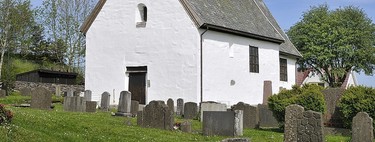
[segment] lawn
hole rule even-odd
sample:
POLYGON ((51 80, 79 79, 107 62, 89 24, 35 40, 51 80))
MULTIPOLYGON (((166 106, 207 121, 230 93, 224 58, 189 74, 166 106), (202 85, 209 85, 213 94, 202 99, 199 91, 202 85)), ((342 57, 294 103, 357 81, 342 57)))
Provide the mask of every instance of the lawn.
MULTIPOLYGON (((0 141, 8 142, 9 141, 21 142, 60 141, 72 141, 76 142, 83 141, 152 141, 172 142, 181 141, 219 141, 227 137, 214 136, 212 137, 201 136, 201 123, 197 121, 193 120, 193 133, 190 134, 182 132, 178 130, 172 131, 137 127, 135 118, 114 117, 108 112, 86 113, 64 112, 61 104, 55 104, 55 109, 50 111, 25 108, 19 108, 8 105, 6 107, 14 112, 14 118, 11 125, 7 126, 0 126, 0 141)), ((283 133, 270 129, 261 130, 249 129, 244 129, 244 137, 251 138, 252 142, 283 142, 283 133)), ((0 99, 0 103, 6 104, 23 102, 22 101, 22 97, 9 97, 6 99, 0 99)), ((349 137, 335 136, 327 136, 326 141, 341 142, 348 141, 349 137)), ((185 120, 176 118, 176 122, 181 122, 185 120)), ((23 99, 28 99, 30 98, 24 97, 23 99)))

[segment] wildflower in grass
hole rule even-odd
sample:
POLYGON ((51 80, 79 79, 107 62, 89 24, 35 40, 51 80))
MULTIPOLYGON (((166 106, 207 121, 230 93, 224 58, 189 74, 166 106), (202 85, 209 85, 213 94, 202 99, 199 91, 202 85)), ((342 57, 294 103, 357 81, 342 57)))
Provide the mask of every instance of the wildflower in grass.
POLYGON ((9 110, 7 110, 5 109, 5 105, 1 104, 0 105, 0 125, 2 125, 9 124, 11 121, 13 117, 13 113, 9 110))

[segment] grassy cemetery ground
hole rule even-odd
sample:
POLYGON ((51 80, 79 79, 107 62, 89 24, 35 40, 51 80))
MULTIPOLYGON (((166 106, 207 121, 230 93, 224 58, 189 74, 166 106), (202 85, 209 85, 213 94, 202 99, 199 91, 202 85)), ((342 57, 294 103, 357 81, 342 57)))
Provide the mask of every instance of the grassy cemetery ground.
MULTIPOLYGON (((0 125, 0 142, 5 141, 15 141, 20 142, 25 141, 29 142, 36 141, 115 141, 161 141, 165 142, 188 141, 219 141, 225 138, 227 138, 218 136, 212 137, 201 136, 201 122, 194 120, 193 123, 193 133, 190 134, 182 132, 178 130, 173 131, 169 131, 147 128, 142 128, 136 125, 136 118, 112 117, 109 112, 84 113, 64 112, 61 104, 57 103, 54 110, 38 110, 27 108, 19 108, 13 107, 9 104, 19 103, 30 98, 28 97, 16 96, 12 96, 5 98, 0 98, 0 103, 7 104, 6 108, 11 110, 15 114, 11 125, 5 127, 0 125)), ((283 133, 278 130, 263 129, 265 130, 244 129, 244 137, 248 137, 254 142, 283 142, 283 133)), ((341 142, 348 141, 349 137, 335 136, 327 136, 326 141, 341 142)), ((176 122, 181 122, 184 120, 176 118, 176 122)))

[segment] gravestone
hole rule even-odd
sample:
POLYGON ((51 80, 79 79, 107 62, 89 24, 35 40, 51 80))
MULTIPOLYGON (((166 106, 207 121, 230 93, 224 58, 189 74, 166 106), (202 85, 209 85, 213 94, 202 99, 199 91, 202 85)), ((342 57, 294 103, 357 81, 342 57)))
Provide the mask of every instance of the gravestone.
POLYGON ((187 119, 195 119, 197 117, 197 113, 198 109, 197 103, 192 102, 188 102, 184 104, 184 118, 187 119))
POLYGON ((84 93, 84 101, 91 101, 92 99, 92 91, 90 90, 86 90, 84 93))
POLYGON ((4 90, 0 90, 0 98, 2 98, 6 97, 6 91, 4 90))
POLYGON ((191 133, 192 131, 192 123, 189 121, 183 121, 185 122, 181 123, 180 127, 181 131, 187 133, 191 133))
POLYGON ((351 142, 372 142, 374 138, 373 130, 374 132, 373 123, 373 119, 365 112, 360 112, 356 114, 352 121, 352 137, 351 142))
POLYGON ((122 91, 120 94, 118 109, 118 112, 115 113, 116 116, 131 116, 131 93, 128 91, 122 91))
POLYGON ((173 99, 170 98, 167 100, 167 104, 172 114, 174 114, 174 103, 173 99))
POLYGON ((298 105, 289 105, 285 110, 285 120, 284 137, 284 142, 297 142, 297 135, 298 129, 297 131, 298 125, 298 118, 302 118, 303 112, 304 112, 304 108, 302 106, 298 105))
POLYGON ((325 102, 326 110, 323 116, 324 116, 324 125, 330 127, 340 127, 340 128, 344 126, 343 120, 343 116, 341 112, 339 107, 337 105, 341 97, 345 90, 346 89, 338 88, 330 88, 322 91, 321 92, 323 93, 325 102))
POLYGON ((182 98, 178 98, 180 99, 177 99, 177 106, 176 115, 179 116, 183 116, 184 112, 183 114, 184 108, 184 100, 182 98))
POLYGON ((137 125, 140 126, 144 127, 144 126, 143 123, 144 125, 143 121, 144 117, 144 113, 143 112, 145 111, 138 111, 137 114, 137 125))
POLYGON ((264 81, 263 90, 263 104, 266 105, 268 104, 268 99, 271 95, 272 97, 272 81, 264 81))
POLYGON ((251 141, 247 138, 228 138, 221 141, 222 142, 249 142, 251 141))
POLYGON ((141 126, 145 127, 156 128, 168 130, 173 130, 174 119, 173 115, 166 104, 165 105, 164 101, 152 101, 144 108, 143 117, 143 125, 141 126))
POLYGON ((64 106, 64 111, 79 112, 85 112, 86 108, 86 104, 84 103, 84 99, 83 97, 75 96, 73 97, 64 97, 64 101, 63 108, 64 106))
POLYGON ((95 101, 86 101, 86 112, 96 112, 97 102, 95 101))
POLYGON ((101 97, 100 109, 103 111, 109 111, 110 107, 110 94, 108 92, 104 92, 101 97))
POLYGON ((132 100, 131 103, 131 109, 130 113, 134 116, 136 116, 138 111, 139 111, 139 102, 137 101, 132 100))
POLYGON ((258 111, 257 107, 253 106, 250 105, 242 102, 240 102, 238 103, 232 107, 232 110, 243 110, 243 119, 244 123, 243 124, 244 128, 252 128, 250 129, 258 128, 259 122, 259 118, 258 111))
POLYGON ((51 92, 44 88, 40 87, 38 87, 33 90, 31 94, 31 102, 30 106, 31 108, 44 109, 51 109, 52 97, 52 96, 51 92))
POLYGON ((22 96, 31 96, 32 90, 33 89, 27 88, 22 88, 19 90, 22 96))
POLYGON ((74 96, 74 92, 73 88, 69 88, 67 92, 67 95, 65 96, 69 97, 73 97, 74 96))
POLYGON ((308 111, 304 111, 300 118, 297 121, 298 126, 297 127, 297 141, 300 142, 324 142, 325 140, 324 141, 323 125, 322 114, 318 112, 315 112, 310 110, 308 111))
POLYGON ((273 113, 270 109, 269 111, 268 105, 264 105, 260 104, 258 105, 259 117, 259 127, 279 127, 278 121, 277 121, 273 115, 273 113))
POLYGON ((226 104, 223 104, 215 102, 209 101, 211 102, 202 102, 201 105, 200 116, 200 120, 204 119, 203 118, 203 112, 206 111, 227 111, 227 109, 226 104))
POLYGON ((55 85, 55 96, 61 96, 61 86, 59 85, 55 85))
POLYGON ((218 135, 223 136, 242 136, 243 134, 243 111, 241 110, 237 110, 233 111, 204 111, 203 114, 203 127, 202 125, 203 131, 203 135, 208 136, 218 135))

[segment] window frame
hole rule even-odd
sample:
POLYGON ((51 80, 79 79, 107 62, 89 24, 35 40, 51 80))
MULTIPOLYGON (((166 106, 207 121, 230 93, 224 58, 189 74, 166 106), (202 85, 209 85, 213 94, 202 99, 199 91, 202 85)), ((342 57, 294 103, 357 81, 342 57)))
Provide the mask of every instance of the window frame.
POLYGON ((279 58, 280 74, 280 81, 284 81, 287 82, 288 80, 288 64, 287 59, 283 58, 279 58))
POLYGON ((259 73, 259 48, 254 46, 249 46, 249 71, 252 73, 259 73))

